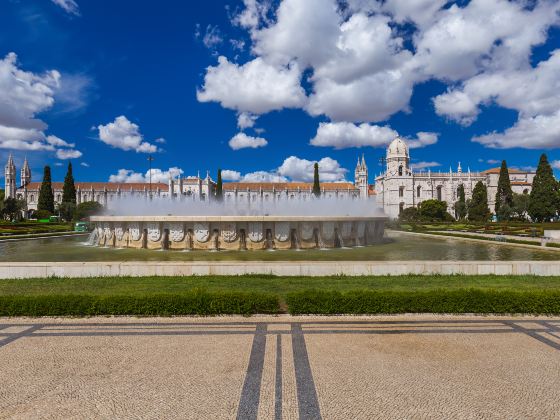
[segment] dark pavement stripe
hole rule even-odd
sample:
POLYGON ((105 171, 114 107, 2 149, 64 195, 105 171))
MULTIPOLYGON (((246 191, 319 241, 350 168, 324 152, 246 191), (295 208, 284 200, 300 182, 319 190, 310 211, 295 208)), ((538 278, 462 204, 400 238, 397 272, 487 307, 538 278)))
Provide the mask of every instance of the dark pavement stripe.
POLYGON ((276 364, 275 387, 275 420, 282 420, 282 335, 277 333, 276 359, 276 364))
POLYGON ((309 419, 312 420, 321 419, 320 409, 315 386, 310 365, 304 337, 300 323, 292 323, 292 342, 294 363, 296 379, 296 385, 299 413, 299 418, 305 420, 309 419))

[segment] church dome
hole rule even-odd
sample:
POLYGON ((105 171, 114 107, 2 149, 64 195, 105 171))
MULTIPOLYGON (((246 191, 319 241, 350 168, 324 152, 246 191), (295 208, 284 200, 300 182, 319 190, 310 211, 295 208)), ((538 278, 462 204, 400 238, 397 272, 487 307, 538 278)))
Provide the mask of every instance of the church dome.
POLYGON ((397 136, 389 145, 387 149, 387 158, 394 157, 404 157, 409 158, 409 149, 407 145, 403 139, 397 136))

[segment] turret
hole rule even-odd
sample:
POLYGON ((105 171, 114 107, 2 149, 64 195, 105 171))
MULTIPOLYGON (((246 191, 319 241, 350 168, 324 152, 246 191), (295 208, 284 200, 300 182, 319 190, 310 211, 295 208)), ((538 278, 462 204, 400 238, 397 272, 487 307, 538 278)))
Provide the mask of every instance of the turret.
POLYGON ((5 167, 5 198, 16 198, 16 168, 13 159, 12 154, 10 154, 7 163, 5 167))
POLYGON ((386 159, 387 165, 387 174, 389 177, 400 176, 406 176, 411 175, 411 172, 409 164, 410 162, 409 149, 405 141, 401 138, 397 136, 390 144, 387 149, 386 159))
POLYGON ((28 164, 27 158, 25 158, 23 166, 20 173, 20 177, 21 187, 24 187, 28 185, 31 181, 31 171, 28 164))
POLYGON ((362 154, 362 160, 358 159, 357 165, 355 171, 355 187, 359 189, 360 197, 363 198, 368 198, 368 171, 364 156, 362 154))

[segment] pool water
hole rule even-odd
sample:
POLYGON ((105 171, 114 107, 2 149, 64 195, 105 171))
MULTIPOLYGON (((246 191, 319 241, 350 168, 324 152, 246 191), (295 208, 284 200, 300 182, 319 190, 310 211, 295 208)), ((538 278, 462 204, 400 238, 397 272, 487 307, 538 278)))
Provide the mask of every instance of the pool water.
POLYGON ((439 238, 415 236, 397 232, 389 232, 383 243, 365 247, 316 250, 250 251, 164 251, 156 250, 103 248, 87 245, 87 236, 62 237, 33 240, 0 242, 0 262, 84 261, 244 261, 302 261, 335 261, 339 260, 352 261, 433 260, 474 260, 507 261, 560 260, 560 251, 535 248, 518 247, 495 243, 474 242, 453 238, 439 238))

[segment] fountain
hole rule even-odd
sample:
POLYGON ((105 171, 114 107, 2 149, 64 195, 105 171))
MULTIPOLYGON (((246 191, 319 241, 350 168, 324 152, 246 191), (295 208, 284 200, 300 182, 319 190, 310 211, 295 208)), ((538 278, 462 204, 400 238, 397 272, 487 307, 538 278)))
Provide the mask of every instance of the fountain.
POLYGON ((374 202, 367 200, 340 200, 314 199, 306 202, 284 202, 253 205, 230 203, 185 203, 178 200, 159 200, 153 203, 129 203, 126 208, 122 202, 109 210, 111 214, 92 216, 90 220, 94 225, 97 237, 93 239, 99 246, 173 250, 274 250, 328 248, 341 247, 345 244, 367 245, 380 242, 384 234, 384 227, 387 217, 378 210, 374 202))

